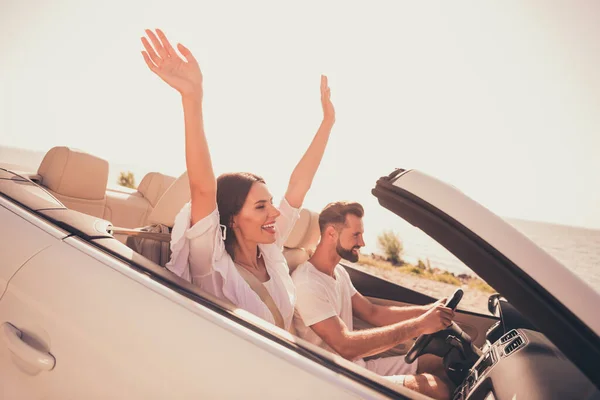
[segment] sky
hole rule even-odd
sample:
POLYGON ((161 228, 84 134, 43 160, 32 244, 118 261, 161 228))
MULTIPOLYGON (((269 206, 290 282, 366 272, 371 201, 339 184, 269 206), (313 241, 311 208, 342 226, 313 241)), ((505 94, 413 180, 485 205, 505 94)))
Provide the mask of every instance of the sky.
POLYGON ((415 168, 450 183, 500 216, 600 229, 600 73, 600 2, 510 1, 486 2, 328 1, 261 1, 177 2, 153 1, 101 2, 65 0, 32 3, 15 0, 0 1, 0 145, 43 151, 60 144, 78 148, 114 162, 179 176, 185 169, 183 120, 179 95, 147 69, 140 53, 144 28, 161 28, 173 43, 181 42, 194 53, 203 70, 205 128, 216 173, 244 170, 263 175, 275 197, 283 196, 289 175, 315 134, 322 117, 319 92, 320 73, 328 75, 337 117, 328 148, 304 206, 318 211, 329 201, 345 199, 361 201, 366 207, 365 229, 382 230, 391 215, 380 209, 370 192, 378 178, 397 168, 415 168))

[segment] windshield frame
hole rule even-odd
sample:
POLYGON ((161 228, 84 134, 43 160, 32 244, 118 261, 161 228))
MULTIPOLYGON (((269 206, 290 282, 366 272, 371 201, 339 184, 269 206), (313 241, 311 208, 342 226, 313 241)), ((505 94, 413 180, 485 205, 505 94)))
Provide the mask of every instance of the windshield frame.
MULTIPOLYGON (((595 360, 600 359, 600 336, 571 310, 514 262, 490 243, 449 214, 410 191, 395 184, 403 175, 411 171, 398 170, 387 176, 380 178, 372 192, 382 206, 421 230, 453 254, 478 275, 500 292, 518 311, 533 322, 543 334, 557 346, 596 386, 600 388, 600 370, 596 369, 595 360)), ((592 292, 596 299, 599 294, 592 292)))

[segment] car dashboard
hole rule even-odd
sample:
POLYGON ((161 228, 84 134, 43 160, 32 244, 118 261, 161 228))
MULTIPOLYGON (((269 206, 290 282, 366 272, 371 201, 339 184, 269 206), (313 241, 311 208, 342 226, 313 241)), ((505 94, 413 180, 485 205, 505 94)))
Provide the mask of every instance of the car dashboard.
POLYGON ((482 355, 470 370, 468 375, 461 385, 457 387, 452 398, 456 400, 467 399, 471 400, 544 399, 590 399, 600 395, 600 391, 541 333, 527 329, 514 329, 509 331, 493 343, 487 342, 482 355))

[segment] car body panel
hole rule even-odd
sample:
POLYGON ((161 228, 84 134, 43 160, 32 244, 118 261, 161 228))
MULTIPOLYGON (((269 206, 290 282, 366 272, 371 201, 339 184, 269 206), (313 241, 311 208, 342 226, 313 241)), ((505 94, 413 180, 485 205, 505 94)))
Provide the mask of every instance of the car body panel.
POLYGON ((65 236, 64 232, 56 229, 50 228, 46 231, 41 229, 33 223, 25 221, 18 215, 28 213, 0 197, 0 219, 2 227, 0 230, 0 254, 2 255, 0 263, 0 298, 2 297, 10 280, 19 268, 30 258, 56 241, 57 239, 65 236))
MULTIPOLYGON (((14 399, 69 398, 227 398, 287 398, 292 392, 294 398, 387 398, 379 393, 320 364, 290 351, 181 295, 75 237, 60 240, 55 238, 53 243, 30 258, 13 277, 0 304, 0 320, 11 324, 22 332, 25 343, 40 351, 50 353, 57 361, 52 371, 41 371, 33 365, 26 365, 5 346, 0 347, 0 369, 3 373, 2 397, 14 399)), ((240 314, 249 319, 259 319, 241 310, 240 314)))

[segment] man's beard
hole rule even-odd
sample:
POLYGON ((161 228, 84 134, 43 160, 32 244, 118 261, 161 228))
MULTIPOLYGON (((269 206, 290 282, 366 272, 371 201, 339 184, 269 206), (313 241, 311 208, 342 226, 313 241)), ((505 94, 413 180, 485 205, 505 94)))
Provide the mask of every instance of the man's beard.
POLYGON ((360 249, 360 247, 354 247, 349 250, 342 247, 340 242, 338 238, 338 241, 336 245, 336 251, 339 256, 343 259, 352 262, 356 262, 359 260, 359 256, 358 252, 354 254, 352 250, 356 249, 360 249))

